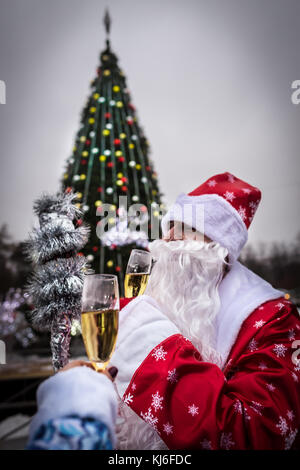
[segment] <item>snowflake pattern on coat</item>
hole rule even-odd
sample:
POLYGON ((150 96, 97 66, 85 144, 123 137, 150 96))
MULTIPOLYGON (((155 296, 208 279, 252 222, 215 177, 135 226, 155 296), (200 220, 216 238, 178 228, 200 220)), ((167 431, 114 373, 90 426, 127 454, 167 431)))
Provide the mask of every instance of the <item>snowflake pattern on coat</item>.
MULTIPOLYGON (((292 349, 288 331, 296 332, 296 339, 300 339, 300 319, 296 306, 282 298, 266 302, 258 308, 245 320, 227 359, 225 367, 221 370, 217 365, 202 361, 197 350, 179 334, 170 336, 150 352, 134 375, 134 381, 138 390, 129 406, 146 421, 153 425, 169 449, 272 449, 276 450, 294 448, 299 436, 297 432, 300 427, 300 405, 299 374, 291 360, 292 349), (175 382, 168 379, 180 370, 175 382), (159 358, 163 355, 163 360, 155 358, 157 350, 159 358), (218 406, 206 406, 216 402, 218 406), (215 425, 222 422, 221 428, 215 425)), ((125 395, 132 389, 130 383, 125 395)))
POLYGON ((228 433, 222 433, 221 436, 220 443, 220 447, 221 449, 230 450, 233 446, 234 448, 235 443, 232 439, 232 433, 230 432, 228 433))
POLYGON ((158 391, 154 394, 152 394, 152 401, 151 405, 154 409, 156 411, 162 409, 163 409, 162 402, 164 398, 161 396, 160 395, 158 391))
POLYGON ((164 424, 163 425, 163 431, 168 435, 172 433, 173 433, 173 427, 169 422, 164 424))
POLYGON ((192 415, 192 416, 196 416, 198 413, 198 407, 197 407, 193 404, 194 405, 189 405, 188 408, 188 413, 192 415))
POLYGON ((158 432, 159 432, 157 428, 158 418, 154 416, 151 410, 151 407, 149 407, 146 413, 141 412, 140 415, 144 420, 158 432))
POLYGON ((286 354, 287 348, 282 344, 275 344, 273 350, 277 357, 285 357, 285 352, 286 354))
POLYGON ((133 395, 129 393, 123 398, 124 403, 128 405, 131 403, 132 403, 133 399, 133 395))
POLYGON ((158 346, 160 347, 155 348, 152 354, 152 355, 155 359, 157 361, 161 360, 165 360, 166 358, 164 357, 168 354, 167 353, 162 346, 158 346))
POLYGON ((173 370, 169 370, 168 373, 168 375, 167 380, 171 382, 169 383, 176 383, 178 380, 178 375, 175 368, 173 370))
POLYGON ((265 321, 261 319, 261 320, 255 322, 253 326, 257 329, 262 327, 265 323, 265 321))

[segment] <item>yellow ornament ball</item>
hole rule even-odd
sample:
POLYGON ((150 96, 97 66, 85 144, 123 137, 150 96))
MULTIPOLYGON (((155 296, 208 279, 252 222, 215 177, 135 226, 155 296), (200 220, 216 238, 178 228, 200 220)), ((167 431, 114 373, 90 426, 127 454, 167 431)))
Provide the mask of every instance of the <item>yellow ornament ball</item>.
POLYGON ((121 133, 120 136, 121 139, 125 139, 126 138, 126 134, 125 133, 121 133))
POLYGON ((135 147, 136 146, 132 143, 130 143, 129 146, 130 149, 134 149, 135 147))
POLYGON ((87 157, 89 153, 87 152, 89 151, 83 151, 82 154, 83 157, 87 157))
POLYGON ((103 135, 106 136, 110 135, 110 131, 108 129, 104 129, 103 131, 103 135))
POLYGON ((96 107, 91 107, 90 109, 90 113, 92 113, 92 114, 96 112, 96 107))
POLYGON ((114 93, 115 92, 119 92, 120 91, 120 87, 117 85, 116 84, 113 88, 114 93))
POLYGON ((94 118, 89 118, 89 123, 92 124, 96 121, 95 120, 94 118))
POLYGON ((114 263, 112 262, 114 261, 110 260, 107 262, 107 267, 112 267, 114 263))
POLYGON ((117 157, 122 156, 122 151, 121 150, 117 150, 115 153, 115 154, 117 157))
POLYGON ((100 96, 100 94, 98 93, 94 93, 93 97, 96 101, 100 96))
POLYGON ((136 169, 139 170, 141 169, 141 165, 140 164, 136 164, 136 169))
POLYGON ((155 195, 157 194, 157 191, 156 190, 152 190, 152 194, 155 195))
POLYGON ((153 214, 156 218, 157 217, 159 216, 159 212, 158 211, 154 211, 153 214))
POLYGON ((85 180, 86 178, 86 174, 81 174, 80 177, 81 180, 85 180))
POLYGON ((118 108, 122 108, 123 107, 123 103, 120 101, 119 100, 116 104, 116 105, 118 108))
POLYGON ((104 70, 103 75, 105 76, 109 76, 111 73, 109 69, 105 69, 107 70, 104 70))
POLYGON ((64 175, 64 179, 67 179, 68 178, 68 174, 66 172, 64 175))
POLYGON ((81 199, 83 195, 81 194, 83 193, 78 192, 76 195, 77 199, 81 199))
POLYGON ((123 185, 123 181, 121 180, 117 180, 116 184, 119 186, 122 186, 123 185))
POLYGON ((100 161, 105 162, 106 160, 106 156, 105 155, 101 155, 99 158, 100 161))
POLYGON ((73 152, 76 152, 77 148, 75 145, 73 148, 73 152))
POLYGON ((113 224, 115 221, 116 220, 112 217, 108 219, 108 223, 111 224, 113 224))
POLYGON ((76 203, 75 205, 79 210, 81 208, 81 204, 80 203, 76 203))
POLYGON ((122 178, 123 177, 123 173, 119 172, 117 175, 118 178, 122 178))
POLYGON ((98 207, 102 205, 102 201, 101 200, 97 200, 96 202, 95 200, 95 206, 98 207))
POLYGON ((116 207, 113 203, 110 207, 110 210, 115 210, 116 208, 116 207))
POLYGON ((85 136, 81 136, 80 139, 81 142, 85 142, 86 138, 85 136))

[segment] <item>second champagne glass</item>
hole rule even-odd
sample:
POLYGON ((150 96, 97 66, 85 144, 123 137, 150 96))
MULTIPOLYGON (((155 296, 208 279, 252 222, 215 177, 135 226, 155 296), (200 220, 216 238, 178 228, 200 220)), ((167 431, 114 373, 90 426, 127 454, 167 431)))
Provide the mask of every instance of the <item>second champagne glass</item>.
POLYGON ((135 249, 131 252, 127 267, 125 277, 125 297, 129 298, 131 297, 135 297, 144 293, 148 280, 151 271, 152 263, 152 257, 150 253, 146 251, 142 250, 135 249))

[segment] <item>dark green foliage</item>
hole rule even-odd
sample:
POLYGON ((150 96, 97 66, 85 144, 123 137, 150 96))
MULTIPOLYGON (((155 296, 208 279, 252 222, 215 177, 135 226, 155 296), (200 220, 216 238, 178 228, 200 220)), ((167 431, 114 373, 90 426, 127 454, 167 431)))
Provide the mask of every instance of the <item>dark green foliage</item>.
POLYGON ((121 294, 123 293, 123 275, 131 249, 135 247, 135 243, 108 247, 102 245, 96 233, 96 227, 101 219, 101 206, 105 203, 119 208, 119 196, 127 196, 127 209, 130 205, 140 203, 147 208, 149 216, 148 235, 151 239, 150 226, 151 205, 156 212, 155 216, 160 221, 162 208, 161 201, 161 196, 152 162, 149 158, 149 149, 148 142, 138 122, 135 108, 132 104, 130 94, 126 86, 126 79, 118 65, 118 61, 107 40, 107 46, 100 56, 101 63, 96 77, 91 84, 92 91, 82 112, 81 121, 81 126, 77 134, 72 156, 68 160, 63 182, 63 188, 71 188, 78 196, 77 205, 84 211, 84 219, 91 228, 90 239, 83 251, 96 273, 118 274, 121 294))

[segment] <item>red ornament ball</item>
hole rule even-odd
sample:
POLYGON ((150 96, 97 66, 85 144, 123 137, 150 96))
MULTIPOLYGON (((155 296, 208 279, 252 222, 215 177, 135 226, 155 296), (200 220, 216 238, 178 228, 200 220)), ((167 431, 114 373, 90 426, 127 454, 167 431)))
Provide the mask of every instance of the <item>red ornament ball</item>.
POLYGON ((121 267, 120 266, 116 266, 115 270, 118 272, 122 271, 121 270, 121 267))
POLYGON ((113 162, 109 162, 108 164, 107 162, 107 167, 112 168, 114 166, 113 162))
POLYGON ((99 193, 103 192, 103 188, 102 187, 98 187, 97 189, 97 193, 98 191, 99 193))
POLYGON ((126 186, 122 186, 121 189, 123 192, 127 192, 128 188, 126 186))
POLYGON ((119 139, 114 139, 114 145, 116 146, 120 146, 121 142, 121 140, 119 139))
POLYGON ((95 246, 92 248, 94 252, 97 252, 98 250, 98 246, 95 246))
POLYGON ((151 167, 150 166, 146 166, 146 169, 147 171, 151 171, 151 167))
POLYGON ((126 183, 127 182, 127 178, 126 177, 122 177, 121 180, 122 182, 126 183))
POLYGON ((87 146, 88 144, 88 147, 91 143, 91 140, 87 139, 85 142, 87 146))
POLYGON ((119 156, 119 161, 122 162, 126 161, 125 160, 125 159, 122 155, 120 158, 119 156))
POLYGON ((141 207, 141 211, 144 212, 148 211, 147 210, 147 208, 145 205, 141 207))
POLYGON ((133 120, 129 119, 130 120, 127 120, 128 125, 131 125, 129 126, 133 125, 133 120))
POLYGON ((118 246, 116 244, 112 244, 110 247, 112 249, 114 249, 118 246))
POLYGON ((87 164, 87 160, 82 159, 81 162, 82 165, 86 165, 87 164))
POLYGON ((65 190, 66 193, 70 193, 72 191, 72 187, 67 187, 65 190))
POLYGON ((83 222, 82 219, 78 219, 77 222, 77 226, 81 226, 83 222))
POLYGON ((111 118, 111 113, 107 112, 106 114, 105 112, 105 118, 107 119, 111 118))

